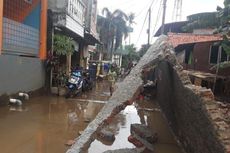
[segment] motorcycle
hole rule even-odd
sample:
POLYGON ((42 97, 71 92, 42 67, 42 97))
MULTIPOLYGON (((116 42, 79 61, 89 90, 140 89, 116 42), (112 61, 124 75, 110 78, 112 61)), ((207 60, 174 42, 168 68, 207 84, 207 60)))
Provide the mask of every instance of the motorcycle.
POLYGON ((90 90, 92 90, 93 86, 93 83, 91 79, 90 80, 90 75, 88 71, 84 71, 83 74, 83 92, 90 90))
POLYGON ((76 95, 81 94, 83 87, 83 83, 82 72, 80 71, 73 71, 70 76, 66 85, 67 87, 67 92, 65 97, 67 98, 72 97, 76 95))

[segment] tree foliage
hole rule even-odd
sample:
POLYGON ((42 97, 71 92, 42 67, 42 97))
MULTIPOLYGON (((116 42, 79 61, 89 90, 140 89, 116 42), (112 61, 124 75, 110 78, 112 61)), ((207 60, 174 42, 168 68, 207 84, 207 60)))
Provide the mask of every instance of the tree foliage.
POLYGON ((127 23, 129 21, 129 17, 122 11, 118 9, 113 12, 111 12, 108 8, 104 8, 101 13, 105 16, 103 17, 99 17, 98 20, 98 27, 100 27, 99 31, 100 35, 100 38, 107 50, 111 52, 117 50, 122 44, 124 38, 127 38, 128 34, 128 30, 127 23))
POLYGON ((74 50, 74 48, 73 39, 69 37, 63 35, 57 34, 55 35, 54 36, 54 50, 57 55, 64 55, 73 54, 74 50))
POLYGON ((230 0, 225 0, 224 2, 224 6, 227 7, 230 5, 230 0))
POLYGON ((189 23, 181 29, 183 29, 183 31, 187 32, 191 32, 195 29, 210 28, 216 28, 220 26, 220 22, 217 15, 217 12, 210 12, 206 13, 200 13, 189 16, 188 15, 188 19, 189 23))
POLYGON ((122 63, 122 67, 127 68, 130 61, 134 62, 135 61, 139 61, 140 57, 135 47, 134 48, 134 44, 130 44, 132 45, 128 45, 124 46, 124 50, 128 53, 125 55, 123 55, 122 63))
POLYGON ((145 44, 144 46, 143 44, 138 52, 140 57, 141 57, 146 53, 150 46, 151 45, 145 44))
POLYGON ((230 39, 229 41, 230 35, 230 29, 229 31, 230 27, 230 0, 226 0, 224 2, 224 6, 226 7, 222 8, 218 6, 217 8, 218 12, 218 17, 219 17, 221 22, 221 26, 219 27, 218 32, 222 34, 223 36, 223 42, 222 40, 221 45, 228 56, 229 54, 230 56, 230 39))

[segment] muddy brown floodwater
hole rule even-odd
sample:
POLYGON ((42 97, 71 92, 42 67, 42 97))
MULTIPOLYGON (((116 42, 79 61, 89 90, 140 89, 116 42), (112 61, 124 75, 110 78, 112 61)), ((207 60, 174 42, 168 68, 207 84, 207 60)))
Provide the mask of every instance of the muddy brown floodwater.
POLYGON ((53 96, 41 96, 43 97, 32 98, 28 101, 23 103, 22 107, 16 106, 8 106, 0 107, 0 153, 65 153, 68 148, 65 144, 68 140, 72 140, 79 136, 79 132, 84 130, 91 120, 92 121, 104 105, 109 97, 109 90, 110 89, 106 90, 108 87, 106 83, 102 83, 97 85, 95 90, 83 95, 77 99, 69 99, 67 100, 64 98, 53 96))
POLYGON ((120 113, 114 118, 112 122, 106 129, 108 129, 114 133, 115 133, 116 140, 112 143, 104 142, 98 138, 93 142, 88 150, 88 153, 101 153, 108 150, 113 150, 125 148, 136 148, 133 144, 128 141, 128 137, 130 136, 130 125, 135 123, 139 123, 147 125, 152 129, 158 133, 158 141, 159 142, 154 145, 154 153, 183 153, 182 149, 178 146, 177 142, 171 132, 166 121, 161 112, 159 107, 154 101, 150 100, 144 100, 140 101, 137 101, 134 105, 128 106, 127 106, 125 110, 120 113))
MULTIPOLYGON (((95 117, 107 101, 109 97, 109 92, 108 85, 105 81, 97 84, 95 90, 74 99, 69 99, 67 100, 61 97, 51 96, 45 96, 33 98, 26 102, 24 102, 22 106, 8 106, 0 107, 0 153, 65 153, 69 147, 64 144, 69 140, 72 140, 79 136, 79 135, 95 117)), ((135 102, 135 105, 129 106, 115 117, 109 128, 115 133, 116 137, 115 141, 112 143, 104 142, 101 140, 97 139, 92 143, 88 149, 87 153, 101 153, 107 150, 113 150, 123 148, 136 148, 133 144, 129 143, 127 139, 130 134, 130 125, 134 123, 140 123, 148 125, 156 131, 158 132, 159 137, 159 141, 155 146, 156 153, 183 153, 174 139, 157 105, 153 102, 149 100, 135 102)))

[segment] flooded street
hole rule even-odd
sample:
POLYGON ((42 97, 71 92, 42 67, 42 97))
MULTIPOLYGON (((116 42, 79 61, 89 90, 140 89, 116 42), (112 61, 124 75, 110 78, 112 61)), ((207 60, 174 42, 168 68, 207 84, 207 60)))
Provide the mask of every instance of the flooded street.
MULTIPOLYGON (((2 153, 65 153, 69 147, 64 144, 69 140, 72 140, 79 136, 81 133, 95 117, 107 101, 109 97, 108 86, 106 83, 99 83, 93 91, 76 98, 66 100, 65 98, 53 96, 47 96, 32 98, 21 106, 10 106, 0 107, 0 137, 1 135, 0 144, 2 153)), ((123 148, 136 148, 132 143, 128 142, 128 138, 130 135, 130 125, 134 123, 141 123, 147 125, 158 133, 159 139, 158 143, 155 146, 156 153, 181 153, 181 151, 173 137, 157 105, 152 102, 145 100, 136 102, 134 105, 128 107, 114 118, 112 123, 107 128, 111 130, 115 135, 116 139, 113 143, 103 141, 98 138, 93 142, 87 152, 90 153, 101 153, 107 150, 113 150, 123 148)))
POLYGON ((80 97, 76 97, 80 100, 74 99, 70 99, 66 100, 65 98, 53 96, 47 96, 32 98, 21 106, 10 106, 0 107, 0 139, 1 153, 63 153, 69 148, 64 144, 69 140, 73 140, 85 129, 89 122, 93 120, 97 114, 104 105, 105 101, 103 101, 108 99, 108 92, 104 92, 106 84, 99 84, 94 91, 80 97))
POLYGON ((95 140, 91 145, 88 151, 88 153, 101 153, 107 150, 112 150, 126 148, 136 148, 133 144, 128 141, 128 137, 130 136, 130 128, 131 124, 137 123, 141 123, 142 124, 147 125, 152 129, 158 133, 158 141, 154 146, 155 153, 182 153, 182 151, 175 140, 160 110, 159 106, 152 101, 150 100, 143 100, 141 101, 137 101, 134 105, 128 106, 127 106, 125 110, 120 113, 114 118, 112 123, 107 127, 105 127, 114 133, 115 133, 115 138, 116 138, 114 142, 109 144, 109 143, 103 141, 98 138, 100 140, 95 140))

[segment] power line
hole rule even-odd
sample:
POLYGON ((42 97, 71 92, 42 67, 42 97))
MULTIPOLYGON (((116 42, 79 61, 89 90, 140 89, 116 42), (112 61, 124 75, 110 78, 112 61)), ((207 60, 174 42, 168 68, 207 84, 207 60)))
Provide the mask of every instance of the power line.
POLYGON ((182 0, 175 0, 174 3, 174 7, 173 12, 172 21, 180 21, 182 16, 182 0))
POLYGON ((150 2, 152 2, 152 0, 150 0, 149 3, 145 6, 139 11, 135 17, 137 18, 138 17, 142 14, 145 9, 146 11, 146 9, 151 3, 150 2))
POLYGON ((153 32, 153 35, 151 39, 151 43, 154 36, 154 33, 156 29, 159 19, 161 15, 162 8, 161 5, 163 0, 161 0, 160 3, 157 16, 156 20, 153 30, 152 34, 153 32))
MULTIPOLYGON (((144 27, 145 24, 149 13, 149 11, 148 9, 145 17, 144 22, 142 26, 142 28, 138 37, 136 44, 138 43, 141 35, 143 31, 144 27)), ((153 0, 152 3, 151 3, 149 8, 151 9, 152 6, 155 1, 156 0, 153 0)))
POLYGON ((136 44, 138 43, 141 35, 143 31, 144 27, 145 24, 148 16, 148 11, 147 11, 144 21, 143 26, 142 24, 142 28, 138 37, 136 44))
POLYGON ((134 3, 133 2, 131 6, 131 3, 128 7, 127 5, 123 10, 126 12, 130 12, 128 11, 131 10, 136 6, 139 4, 138 3, 133 1, 134 3))

